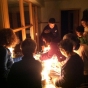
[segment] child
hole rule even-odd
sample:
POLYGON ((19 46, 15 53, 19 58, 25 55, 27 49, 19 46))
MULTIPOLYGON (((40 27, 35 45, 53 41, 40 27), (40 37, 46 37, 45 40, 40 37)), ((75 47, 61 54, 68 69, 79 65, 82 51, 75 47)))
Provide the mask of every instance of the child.
POLYGON ((84 27, 83 26, 79 26, 75 29, 76 35, 77 35, 79 40, 80 40, 80 43, 84 44, 88 44, 88 40, 86 36, 83 35, 84 31, 84 27))
POLYGON ((48 23, 44 28, 40 36, 40 44, 41 48, 43 46, 45 46, 45 44, 42 39, 42 35, 45 34, 51 33, 51 34, 53 38, 54 43, 55 42, 59 42, 60 41, 59 34, 58 25, 57 27, 55 18, 50 18, 48 21, 48 23))
POLYGON ((41 61, 50 59, 55 55, 60 63, 61 62, 64 60, 65 60, 65 58, 58 49, 58 43, 53 41, 52 35, 50 34, 45 34, 43 35, 42 36, 43 40, 45 43, 45 44, 50 46, 50 48, 46 53, 42 53, 40 57, 40 60, 43 60, 41 61))

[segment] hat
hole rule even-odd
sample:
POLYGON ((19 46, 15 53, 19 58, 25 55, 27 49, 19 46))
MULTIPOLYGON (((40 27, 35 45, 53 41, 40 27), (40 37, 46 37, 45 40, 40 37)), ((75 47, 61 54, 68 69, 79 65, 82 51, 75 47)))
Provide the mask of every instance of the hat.
POLYGON ((50 18, 49 21, 49 23, 55 23, 55 18, 50 18))

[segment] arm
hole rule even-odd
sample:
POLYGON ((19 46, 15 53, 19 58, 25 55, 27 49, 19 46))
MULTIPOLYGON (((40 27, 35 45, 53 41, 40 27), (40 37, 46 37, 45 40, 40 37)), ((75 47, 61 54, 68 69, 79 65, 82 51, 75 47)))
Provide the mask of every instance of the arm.
POLYGON ((7 67, 9 70, 14 62, 13 58, 11 57, 11 53, 9 49, 7 49, 7 55, 8 61, 7 63, 7 67))
POLYGON ((65 58, 61 53, 59 50, 57 43, 51 43, 50 46, 50 50, 46 53, 42 54, 40 57, 41 60, 45 60, 50 59, 54 56, 52 55, 56 55, 58 59, 58 61, 61 61, 65 59, 65 58), (63 58, 60 58, 61 57, 63 58))
POLYGON ((50 46, 50 50, 48 52, 41 54, 40 59, 43 60, 51 59, 52 57, 55 53, 57 49, 56 46, 56 42, 55 44, 51 42, 50 46))

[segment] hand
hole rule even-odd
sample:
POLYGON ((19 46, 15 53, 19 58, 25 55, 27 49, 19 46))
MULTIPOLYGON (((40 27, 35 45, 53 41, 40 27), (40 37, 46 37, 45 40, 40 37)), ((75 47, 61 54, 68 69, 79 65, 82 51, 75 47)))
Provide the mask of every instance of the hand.
POLYGON ((43 32, 45 33, 50 33, 50 29, 49 31, 48 29, 43 32))
POLYGON ((55 86, 55 84, 58 79, 58 77, 54 77, 52 78, 52 82, 55 86))
POLYGON ((42 48, 42 51, 44 51, 45 46, 43 44, 42 48))

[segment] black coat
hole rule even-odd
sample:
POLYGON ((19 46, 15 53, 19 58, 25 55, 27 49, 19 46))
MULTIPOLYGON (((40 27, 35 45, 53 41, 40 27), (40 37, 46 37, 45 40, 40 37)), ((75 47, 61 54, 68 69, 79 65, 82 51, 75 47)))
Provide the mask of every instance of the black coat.
POLYGON ((51 32, 48 34, 52 35, 53 42, 59 42, 60 40, 59 35, 59 31, 57 25, 55 24, 54 28, 51 29, 49 26, 50 25, 46 25, 43 30, 40 36, 40 46, 44 45, 45 44, 42 40, 42 35, 47 33, 44 32, 47 30, 48 30, 51 32))
POLYGON ((9 49, 6 48, 2 46, 0 46, 0 81, 3 88, 6 86, 6 82, 9 71, 13 63, 14 63, 12 57, 11 59, 11 54, 9 50, 9 49))
POLYGON ((8 83, 8 88, 41 88, 41 75, 42 67, 40 62, 36 60, 32 57, 23 57, 22 60, 19 61, 14 63, 11 68, 10 72, 8 76, 8 81, 7 79, 8 83))

